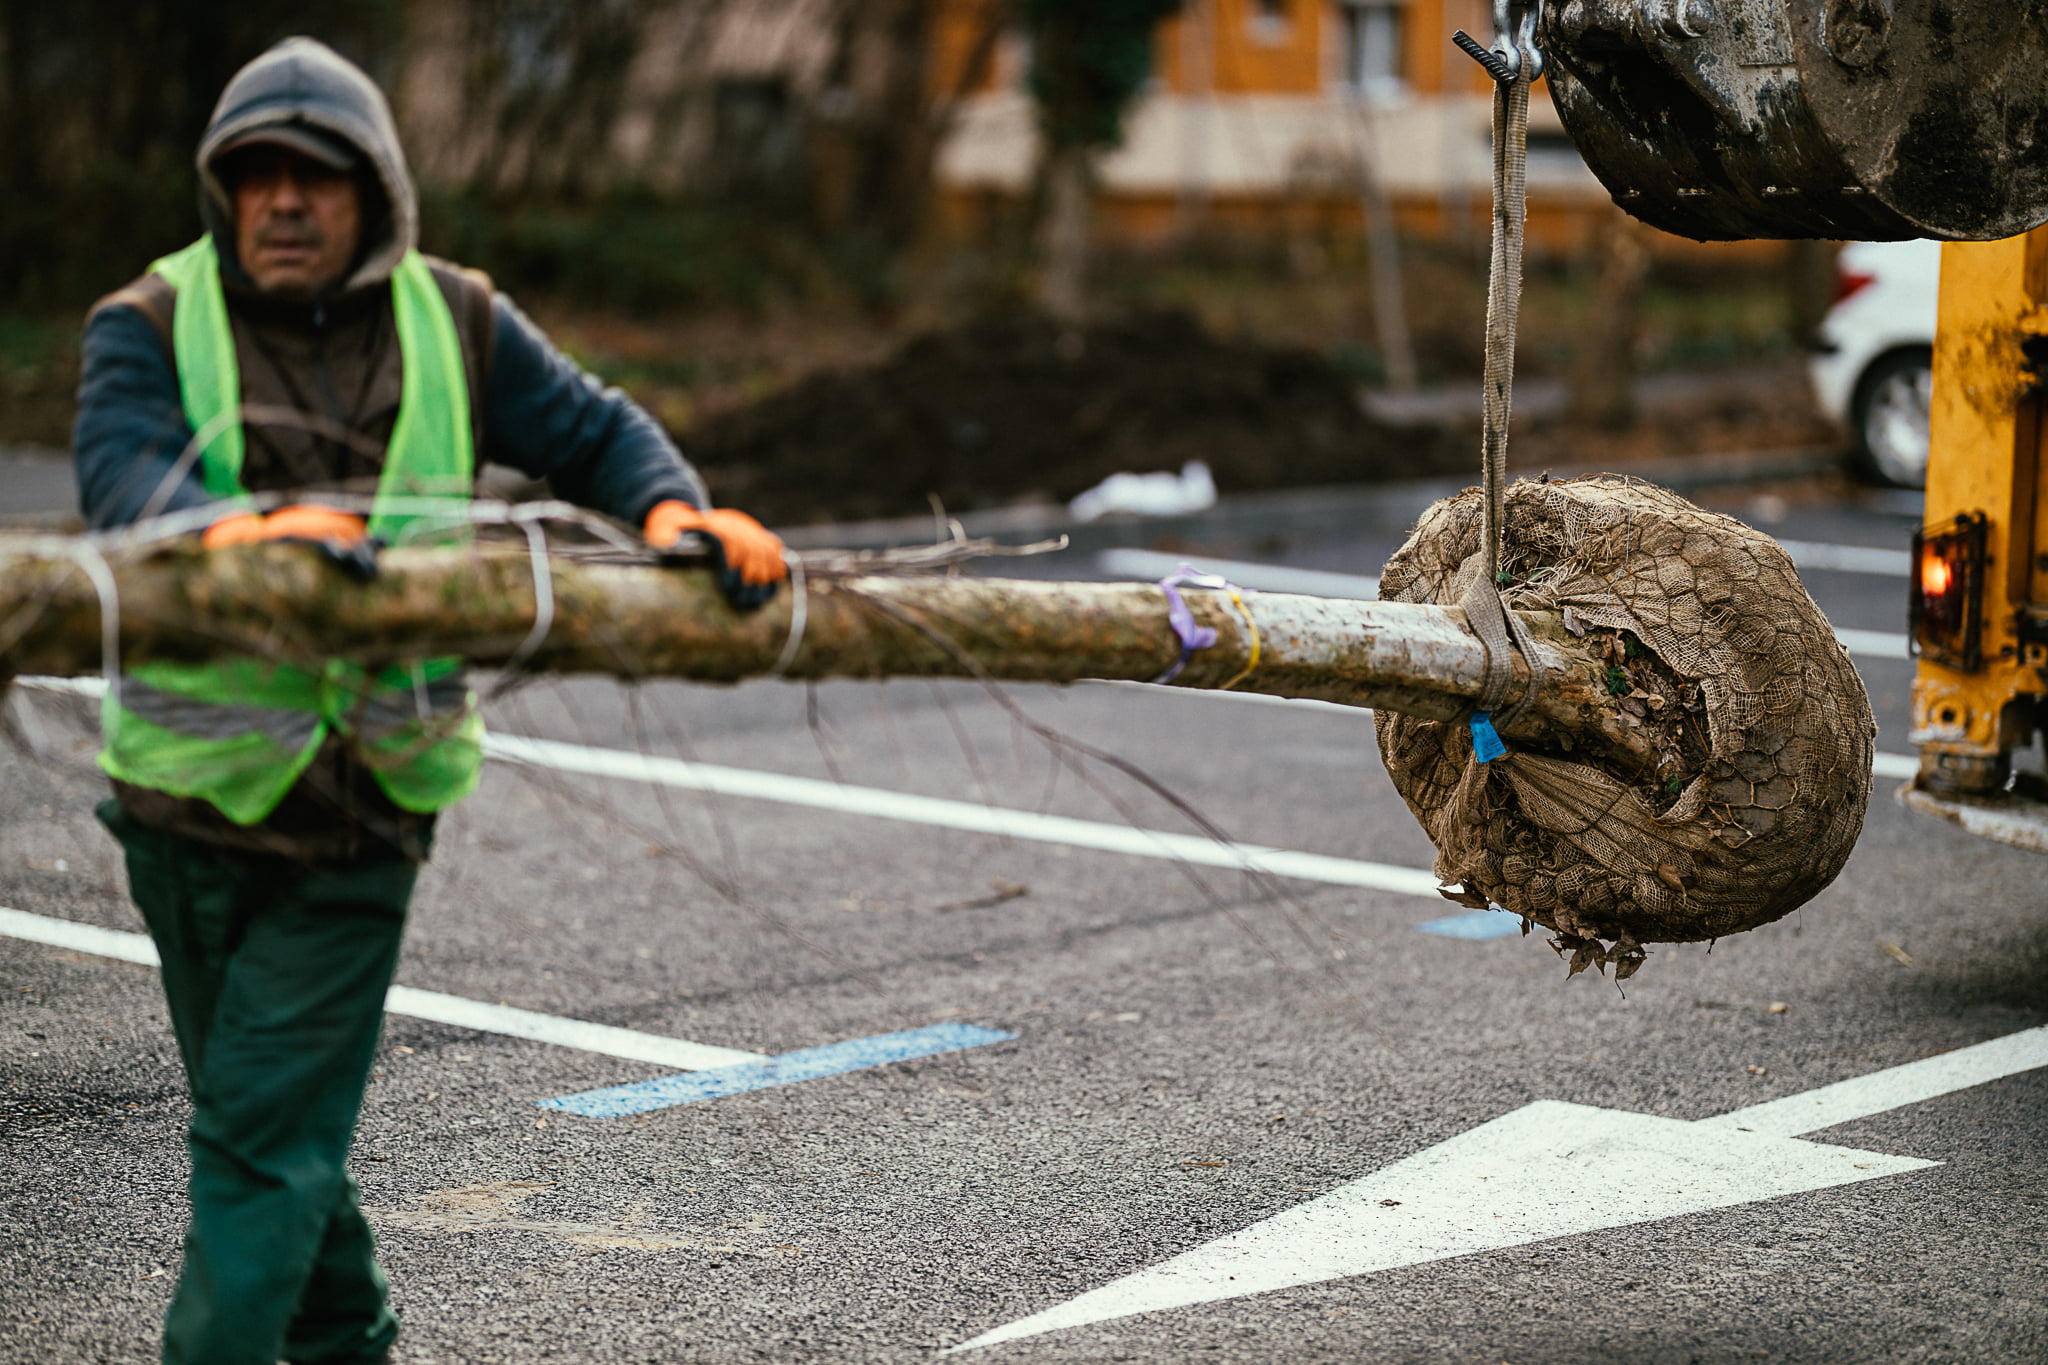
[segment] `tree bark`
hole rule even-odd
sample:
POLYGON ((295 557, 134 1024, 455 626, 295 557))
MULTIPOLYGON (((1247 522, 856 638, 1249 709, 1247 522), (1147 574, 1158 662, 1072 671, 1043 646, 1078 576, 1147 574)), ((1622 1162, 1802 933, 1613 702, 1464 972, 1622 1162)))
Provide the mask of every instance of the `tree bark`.
MULTIPOLYGON (((310 665, 335 656, 379 666, 454 653, 479 666, 514 664, 537 671, 730 683, 771 674, 787 649, 795 597, 787 589, 755 614, 733 613, 704 570, 553 562, 548 577, 553 615, 544 639, 529 647, 537 610, 533 567, 525 552, 403 549, 385 553, 375 582, 354 583, 308 547, 280 543, 207 552, 184 545, 115 564, 122 662, 250 656, 310 665)), ((868 577, 809 583, 801 637, 781 675, 800 679, 946 676, 1057 683, 1089 679, 1152 681, 1181 656, 1163 590, 1155 585, 1010 581, 953 577, 868 577)), ((1483 682, 1485 651, 1456 608, 1245 592, 1242 610, 1222 591, 1182 589, 1197 624, 1217 631, 1216 644, 1194 652, 1172 685, 1318 699, 1454 722, 1467 713, 1483 682)), ((76 558, 0 551, 0 680, 19 674, 89 675, 103 669, 100 597, 76 558)), ((1528 614, 1547 676, 1536 701, 1504 735, 1551 742, 1565 732, 1576 747, 1633 771, 1650 768, 1656 756, 1647 736, 1607 690, 1605 663, 1550 615, 1528 614)))

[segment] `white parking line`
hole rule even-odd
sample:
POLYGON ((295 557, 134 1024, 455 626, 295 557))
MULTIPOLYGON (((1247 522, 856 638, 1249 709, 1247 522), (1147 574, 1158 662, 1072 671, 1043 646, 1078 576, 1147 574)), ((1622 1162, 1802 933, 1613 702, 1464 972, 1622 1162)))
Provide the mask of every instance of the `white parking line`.
MULTIPOLYGON (((1094 566, 1102 573, 1136 580, 1159 579, 1186 565, 1225 576, 1241 586, 1264 591, 1369 600, 1378 598, 1378 579, 1374 577, 1128 549, 1111 549, 1097 553, 1094 566)), ((1781 543, 1799 567, 1902 576, 1908 575, 1908 552, 1793 541, 1781 543)), ((1837 637, 1851 655, 1888 659, 1910 658, 1905 634, 1837 628, 1837 637)))
MULTIPOLYGON (((385 1001, 390 1013, 681 1070, 700 1070, 762 1060, 766 1054, 719 1047, 514 1008, 403 986, 392 986, 385 1001)), ((146 934, 118 931, 0 907, 0 935, 154 967, 160 963, 155 945, 146 934)))
POLYGON ((2048 1026, 2036 1028, 1779 1099, 1742 1108, 1698 1122, 1793 1138, 1970 1088, 2048 1065, 2048 1026))
MULTIPOLYGON (((1368 721, 1373 714, 1371 709, 1311 699, 1279 697, 1255 693, 1229 692, 1118 680, 1082 680, 1088 685, 1142 690, 1169 697, 1195 699, 1319 710, 1368 721)), ((1919 770, 1919 760, 1911 755, 1879 752, 1874 755, 1873 774, 1880 779, 1911 779, 1919 770)))
MULTIPOLYGON (((1102 573, 1141 579, 1157 579, 1171 574, 1184 564, 1222 575, 1246 587, 1275 592, 1293 592, 1330 597, 1377 598, 1378 577, 1259 563, 1123 548, 1098 551, 1094 565, 1102 573)), ((1800 570, 1818 570, 1904 578, 1911 574, 1911 556, 1908 550, 1780 539, 1776 541, 1800 570)))
MULTIPOLYGON (((1212 839, 1009 808, 819 780, 637 753, 493 733, 482 738, 486 756, 591 776, 766 800, 881 819, 1094 849, 1251 872, 1435 898, 1439 885, 1434 872, 1247 843, 1221 843, 1212 839)), ((1904 753, 1880 753, 1871 769, 1878 778, 1910 778, 1919 771, 1919 760, 1904 753)), ((1199 692, 1190 688, 1158 688, 1177 696, 1238 696, 1232 692, 1199 692)))
MULTIPOLYGON (((489 757, 565 771, 783 803, 849 814, 938 826, 1084 848, 1436 898, 1439 884, 1433 872, 1251 844, 1219 842, 1200 837, 710 764, 494 733, 486 735, 485 752, 489 757)), ((1872 771, 1878 778, 1909 778, 1918 772, 1918 760, 1906 755, 1878 754, 1872 771)), ((1187 691, 1186 695, 1234 695, 1187 691)))
POLYGON ((0 906, 0 935, 153 967, 160 965, 160 958, 152 940, 145 934, 111 930, 8 908, 0 906))
POLYGON ((485 737, 487 756, 564 771, 770 801, 838 812, 1139 856, 1436 898, 1438 883, 1432 872, 1250 844, 1216 842, 1208 838, 750 770, 494 733, 485 737))
POLYGON ((1085 679, 1080 681, 1085 686, 1137 689, 1167 696, 1208 699, 1292 708, 1299 710, 1317 710, 1340 715, 1369 724, 1373 714, 1371 708, 1351 706, 1317 699, 1284 697, 1258 693, 1179 687, 1129 680, 1085 679))
POLYGON ((499 1005, 394 984, 387 996, 387 1011, 444 1024, 552 1044, 577 1050, 683 1070, 702 1070, 764 1059, 767 1054, 720 1047, 499 1005))
POLYGON ((1822 570, 1904 578, 1911 577, 1911 555, 1909 550, 1840 545, 1780 539, 1778 543, 1792 559, 1796 567, 1803 570, 1822 570))
POLYGON ((1093 563, 1099 573, 1138 580, 1157 580, 1175 573, 1185 564, 1203 571, 1219 574, 1244 587, 1265 591, 1335 598, 1377 600, 1379 577, 1133 549, 1109 549, 1098 552, 1093 563))
MULTIPOLYGON (((1438 887, 1433 875, 1421 870, 1250 844, 1220 843, 1207 838, 730 767, 491 732, 484 741, 488 758, 564 771, 1025 839, 1232 869, 1258 871, 1305 880, 1364 887, 1434 898, 1438 887)), ((1323 709, 1367 719, 1371 711, 1310 700, 1118 682, 1104 685, 1145 689, 1165 696, 1323 709)), ((1882 779, 1907 779, 1918 773, 1918 760, 1909 754, 1876 754, 1872 772, 1882 779)), ((29 677, 16 679, 22 685, 94 696, 104 689, 101 680, 29 677)))
POLYGON ((1908 660, 1912 657, 1907 636, 1903 634, 1852 629, 1837 627, 1835 634, 1850 655, 1893 660, 1908 660))

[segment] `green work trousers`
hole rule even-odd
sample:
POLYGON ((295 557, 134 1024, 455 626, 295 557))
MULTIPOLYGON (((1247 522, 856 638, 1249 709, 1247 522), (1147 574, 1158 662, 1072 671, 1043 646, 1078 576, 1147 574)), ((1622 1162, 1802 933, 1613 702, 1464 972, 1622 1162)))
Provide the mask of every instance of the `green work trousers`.
POLYGON ((110 800, 97 813, 124 846, 133 896, 159 949, 162 980, 195 1108, 189 1133, 191 1218, 180 1279, 164 1325, 165 1365, 275 1365, 278 1360, 324 1365, 381 1360, 399 1328, 345 1161, 373 1060, 417 867, 397 856, 326 868, 230 849, 148 829, 110 800))

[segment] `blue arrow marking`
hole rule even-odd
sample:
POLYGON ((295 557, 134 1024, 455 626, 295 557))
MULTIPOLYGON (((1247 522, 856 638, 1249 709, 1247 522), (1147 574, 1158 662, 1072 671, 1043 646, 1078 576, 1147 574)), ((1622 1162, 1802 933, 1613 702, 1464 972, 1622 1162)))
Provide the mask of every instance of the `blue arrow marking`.
POLYGON ((945 1023, 790 1052, 761 1059, 537 1101, 538 1106, 593 1117, 621 1117, 953 1051, 1011 1040, 1015 1034, 958 1023, 945 1023))
POLYGON ((1475 941, 1485 941, 1519 934, 1522 929, 1521 917, 1502 910, 1481 910, 1421 922, 1415 926, 1421 932, 1439 936, 1475 941))

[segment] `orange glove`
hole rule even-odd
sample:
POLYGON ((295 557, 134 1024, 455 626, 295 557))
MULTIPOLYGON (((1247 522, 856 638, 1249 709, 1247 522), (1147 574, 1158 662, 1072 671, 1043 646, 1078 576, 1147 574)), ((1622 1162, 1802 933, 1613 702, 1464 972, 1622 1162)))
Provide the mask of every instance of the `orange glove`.
POLYGON ((655 550, 669 550, 685 532, 699 532, 707 538, 723 592, 737 610, 750 610, 765 603, 788 574, 781 540, 748 514, 728 508, 703 511, 676 499, 657 504, 647 515, 644 526, 645 540, 655 550))
POLYGON ((378 575, 376 555, 380 542, 370 540, 363 517, 316 505, 292 505, 266 515, 247 513, 233 514, 211 525, 202 536, 202 545, 209 550, 226 546, 275 541, 302 541, 316 546, 323 556, 356 581, 369 582, 378 575))
POLYGON ((364 518, 317 505, 292 505, 266 515, 243 513, 230 516, 213 524, 203 535, 202 542, 206 549, 265 541, 290 539, 333 543, 341 549, 353 548, 368 538, 364 518))

